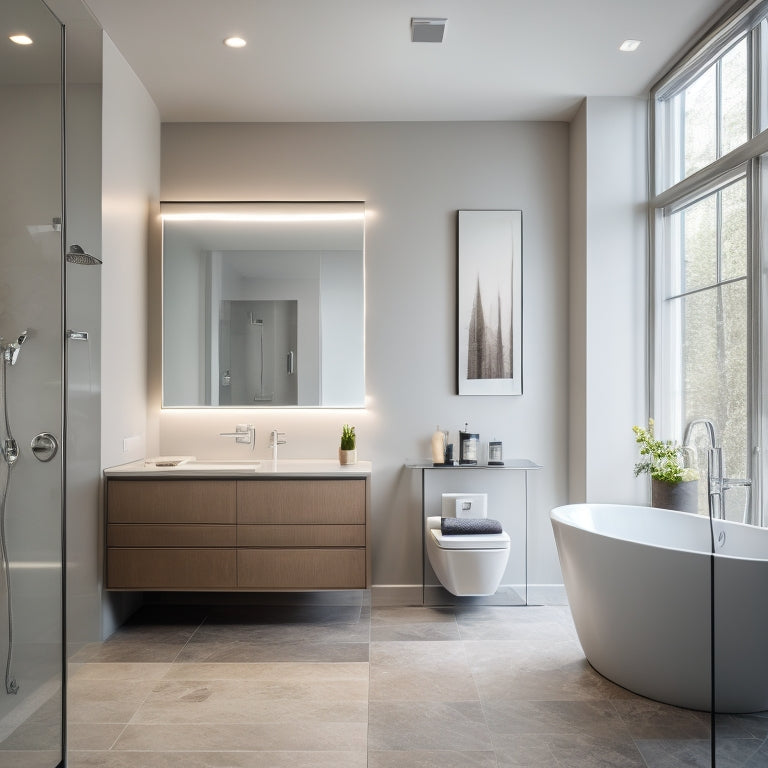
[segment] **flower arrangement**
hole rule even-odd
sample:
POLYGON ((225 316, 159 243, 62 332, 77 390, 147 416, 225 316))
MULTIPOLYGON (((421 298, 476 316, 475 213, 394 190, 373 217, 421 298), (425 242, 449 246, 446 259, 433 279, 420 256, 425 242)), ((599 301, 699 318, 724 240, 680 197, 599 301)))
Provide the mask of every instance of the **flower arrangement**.
POLYGON ((684 466, 684 449, 672 441, 662 441, 654 436, 654 419, 649 419, 647 430, 637 426, 632 427, 637 443, 640 447, 641 460, 635 464, 634 473, 636 477, 643 473, 648 473, 653 479, 672 484, 700 479, 697 469, 684 466))

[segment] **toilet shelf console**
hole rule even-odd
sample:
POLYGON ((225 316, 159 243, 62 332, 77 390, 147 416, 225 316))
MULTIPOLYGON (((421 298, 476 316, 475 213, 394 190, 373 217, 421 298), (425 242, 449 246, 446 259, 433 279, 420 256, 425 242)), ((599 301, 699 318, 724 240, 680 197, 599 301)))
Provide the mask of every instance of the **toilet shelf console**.
POLYGON ((428 605, 454 604, 469 600, 474 604, 505 605, 528 605, 527 561, 528 537, 529 473, 542 469, 541 465, 527 459, 505 460, 504 465, 482 465, 434 466, 431 461, 406 462, 405 467, 420 472, 421 487, 423 604, 428 605), (499 519, 512 540, 509 562, 502 585, 496 594, 486 597, 457 598, 444 589, 433 572, 426 555, 425 521, 429 517, 441 514, 440 503, 443 492, 477 493, 489 492, 488 517, 499 519))

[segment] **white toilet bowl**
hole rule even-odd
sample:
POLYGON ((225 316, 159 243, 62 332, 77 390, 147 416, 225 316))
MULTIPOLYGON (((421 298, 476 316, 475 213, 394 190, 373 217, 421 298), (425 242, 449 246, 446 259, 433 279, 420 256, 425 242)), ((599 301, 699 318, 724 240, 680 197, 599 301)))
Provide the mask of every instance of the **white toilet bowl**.
POLYGON ((441 534, 441 516, 426 518, 426 548, 429 561, 439 581, 452 594, 458 596, 483 596, 495 593, 501 581, 508 561, 510 550, 510 538, 506 532, 495 534, 445 535, 441 534))

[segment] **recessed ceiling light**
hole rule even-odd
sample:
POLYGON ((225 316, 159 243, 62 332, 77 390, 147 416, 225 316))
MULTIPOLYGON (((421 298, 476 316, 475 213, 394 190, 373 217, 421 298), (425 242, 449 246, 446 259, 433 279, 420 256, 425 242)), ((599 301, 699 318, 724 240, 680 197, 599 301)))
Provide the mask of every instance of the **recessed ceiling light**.
POLYGON ((641 44, 641 40, 628 39, 623 41, 619 47, 619 50, 625 52, 633 52, 637 50, 641 44))
POLYGON ((21 45, 30 45, 34 42, 29 36, 22 34, 15 34, 17 35, 12 35, 8 38, 16 44, 21 45))
POLYGON ((229 47, 234 48, 240 48, 245 47, 247 43, 244 39, 239 37, 233 36, 234 37, 229 37, 224 40, 224 44, 229 47))

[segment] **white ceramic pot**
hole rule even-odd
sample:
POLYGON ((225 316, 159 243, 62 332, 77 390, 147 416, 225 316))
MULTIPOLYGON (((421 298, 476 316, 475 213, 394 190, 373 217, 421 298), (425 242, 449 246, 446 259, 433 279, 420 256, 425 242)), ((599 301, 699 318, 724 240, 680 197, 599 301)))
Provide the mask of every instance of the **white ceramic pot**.
POLYGON ((346 465, 355 464, 357 461, 357 453, 356 449, 347 450, 339 449, 339 461, 341 465, 346 465))

